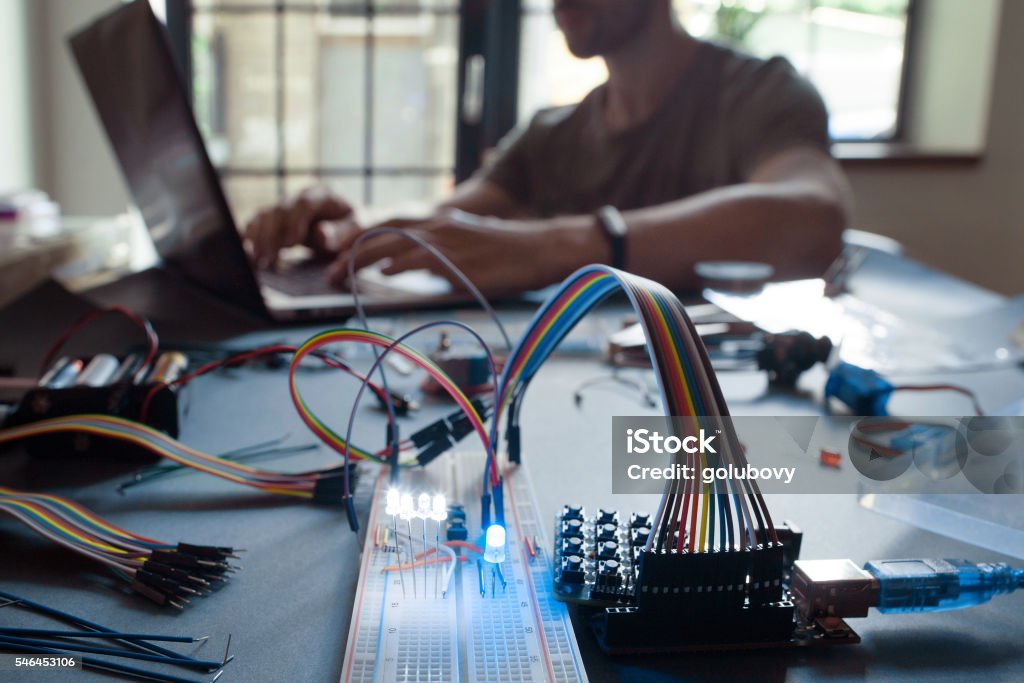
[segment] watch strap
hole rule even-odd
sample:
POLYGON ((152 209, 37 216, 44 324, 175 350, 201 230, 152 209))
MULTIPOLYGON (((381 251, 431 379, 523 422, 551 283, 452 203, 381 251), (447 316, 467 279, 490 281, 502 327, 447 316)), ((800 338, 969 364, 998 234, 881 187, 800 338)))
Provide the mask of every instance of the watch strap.
POLYGON ((605 234, 611 249, 611 266, 620 270, 625 270, 627 251, 626 238, 628 230, 626 223, 618 209, 611 205, 607 205, 600 208, 595 214, 599 226, 605 234))

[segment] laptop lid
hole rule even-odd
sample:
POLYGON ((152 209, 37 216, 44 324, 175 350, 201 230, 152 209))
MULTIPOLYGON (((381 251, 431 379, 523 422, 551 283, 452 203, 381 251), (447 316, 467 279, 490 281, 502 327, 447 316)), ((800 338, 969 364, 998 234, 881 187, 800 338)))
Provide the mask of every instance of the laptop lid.
POLYGON ((103 16, 69 38, 69 44, 120 165, 130 191, 164 263, 195 284, 247 310, 266 315, 267 310, 215 170, 207 154, 163 26, 152 11, 147 0, 136 0, 103 16))

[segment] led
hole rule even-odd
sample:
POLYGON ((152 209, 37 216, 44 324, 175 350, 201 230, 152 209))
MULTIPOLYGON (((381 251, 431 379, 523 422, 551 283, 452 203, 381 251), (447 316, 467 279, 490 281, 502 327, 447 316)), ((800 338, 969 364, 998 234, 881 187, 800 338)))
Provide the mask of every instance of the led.
POLYGON ((395 488, 391 488, 386 492, 385 513, 388 515, 394 516, 399 514, 401 495, 399 491, 395 488))
POLYGON ((497 564, 503 562, 505 557, 506 531, 504 527, 498 524, 493 524, 487 528, 485 536, 485 545, 484 560, 488 562, 497 564))
POLYGON ((431 510, 431 518, 437 521, 441 521, 447 519, 447 502, 445 496, 442 494, 437 494, 433 496, 431 510))
POLYGON ((431 516, 431 498, 429 494, 425 493, 421 493, 418 497, 417 502, 417 511, 416 513, 418 517, 425 520, 431 516))
POLYGON ((414 501, 411 494, 406 493, 401 495, 400 501, 399 516, 404 520, 411 520, 416 515, 414 501))

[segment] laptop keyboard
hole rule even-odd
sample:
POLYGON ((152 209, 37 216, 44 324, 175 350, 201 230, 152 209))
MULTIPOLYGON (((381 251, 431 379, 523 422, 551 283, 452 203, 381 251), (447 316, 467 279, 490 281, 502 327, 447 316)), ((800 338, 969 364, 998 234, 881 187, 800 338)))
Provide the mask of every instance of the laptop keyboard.
POLYGON ((326 275, 328 264, 322 263, 306 263, 281 271, 274 270, 260 271, 259 276, 260 283, 289 296, 304 296, 334 294, 338 294, 339 290, 331 287, 327 280, 326 275))

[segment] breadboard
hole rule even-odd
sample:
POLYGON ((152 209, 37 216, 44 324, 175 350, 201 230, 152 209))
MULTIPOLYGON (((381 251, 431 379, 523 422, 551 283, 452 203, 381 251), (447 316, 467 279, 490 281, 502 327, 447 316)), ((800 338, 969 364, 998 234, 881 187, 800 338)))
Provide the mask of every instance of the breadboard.
MULTIPOLYGON (((381 473, 375 486, 341 679, 345 683, 358 683, 430 681, 584 683, 587 679, 565 605, 553 596, 550 548, 525 469, 514 468, 505 473, 505 523, 507 531, 506 559, 500 566, 505 586, 495 581, 487 568, 481 593, 481 575, 474 553, 467 562, 459 562, 446 597, 435 595, 435 581, 444 582, 442 565, 417 570, 415 596, 411 571, 384 573, 383 568, 398 563, 394 547, 380 543, 380 529, 390 528, 391 518, 383 512, 388 479, 381 473)), ((401 488, 444 493, 450 501, 465 504, 470 540, 480 537, 479 506, 483 456, 463 453, 443 456, 425 470, 403 474, 401 488)), ((413 538, 420 532, 418 520, 413 522, 413 538)), ((428 548, 434 545, 428 530, 428 548)))

